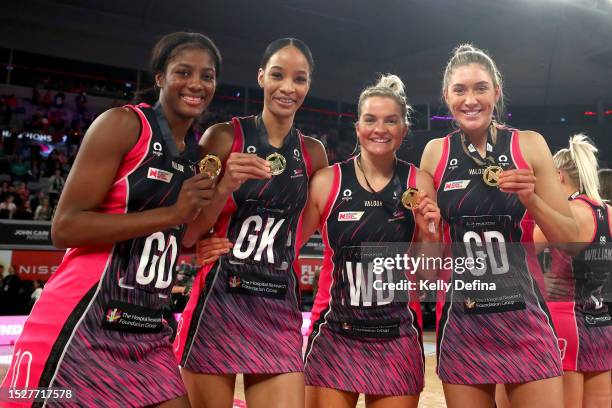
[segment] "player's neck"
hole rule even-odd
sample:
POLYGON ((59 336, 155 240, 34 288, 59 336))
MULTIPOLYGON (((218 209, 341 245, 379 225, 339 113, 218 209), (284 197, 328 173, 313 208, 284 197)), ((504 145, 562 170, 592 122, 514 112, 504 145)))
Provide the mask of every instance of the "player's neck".
POLYGON ((161 104, 164 112, 164 115, 168 123, 168 125, 172 133, 173 138, 176 144, 179 148, 183 146, 185 141, 185 137, 188 131, 193 123, 193 119, 189 118, 183 118, 177 115, 162 102, 161 104))
POLYGON ((262 119, 267 131, 270 145, 278 148, 282 146, 285 138, 288 134, 293 124, 294 115, 286 117, 279 117, 272 114, 268 111, 265 108, 262 113, 262 119))
POLYGON ((360 154, 360 162, 363 171, 368 179, 381 179, 388 180, 393 176, 395 169, 396 161, 394 152, 388 155, 382 156, 372 156, 366 151, 362 150, 360 154))
POLYGON ((476 148, 480 155, 484 157, 486 154, 486 147, 488 132, 488 127, 483 130, 478 130, 473 132, 469 132, 463 131, 464 134, 469 142, 476 148))
POLYGON ((576 192, 579 191, 579 186, 576 186, 570 183, 562 183, 563 193, 564 191, 565 196, 569 197, 570 196, 576 192))

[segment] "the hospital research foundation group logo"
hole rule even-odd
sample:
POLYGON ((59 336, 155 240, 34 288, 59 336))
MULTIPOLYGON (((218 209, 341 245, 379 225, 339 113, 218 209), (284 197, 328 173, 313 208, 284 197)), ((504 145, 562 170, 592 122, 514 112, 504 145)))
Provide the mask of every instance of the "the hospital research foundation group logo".
POLYGON ((122 311, 116 308, 112 308, 107 311, 106 317, 106 321, 112 323, 113 323, 121 319, 122 315, 122 311))
POLYGON ((237 288, 241 286, 241 281, 240 277, 233 275, 235 276, 231 276, 229 280, 229 286, 232 288, 237 288))

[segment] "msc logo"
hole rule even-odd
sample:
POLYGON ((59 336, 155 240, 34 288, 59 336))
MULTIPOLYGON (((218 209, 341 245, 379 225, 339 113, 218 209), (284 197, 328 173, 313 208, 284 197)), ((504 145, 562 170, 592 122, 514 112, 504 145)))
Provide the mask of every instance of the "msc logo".
POLYGON ((147 178, 162 181, 168 183, 172 180, 173 173, 163 170, 150 167, 148 170, 147 178))
POLYGON ((364 213, 363 211, 359 212, 359 211, 355 212, 340 212, 338 216, 338 221, 359 221, 362 217, 364 213))
POLYGON ((460 189, 464 189, 469 185, 470 181, 471 180, 456 180, 454 181, 449 181, 445 183, 444 187, 444 191, 456 190, 460 189))

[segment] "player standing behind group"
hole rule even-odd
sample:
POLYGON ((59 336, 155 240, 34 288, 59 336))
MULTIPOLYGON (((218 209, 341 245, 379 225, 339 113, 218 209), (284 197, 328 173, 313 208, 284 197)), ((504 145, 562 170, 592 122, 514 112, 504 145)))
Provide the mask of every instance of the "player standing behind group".
MULTIPOLYGON (((564 381, 564 398, 566 407, 610 408, 612 400, 611 370, 612 366, 612 319, 610 311, 612 292, 612 227, 610 206, 603 201, 598 191, 599 183, 597 170, 596 147, 590 143, 586 136, 579 134, 570 138, 569 148, 559 150, 553 158, 564 191, 569 200, 570 207, 579 226, 579 232, 565 249, 574 256, 565 255, 559 248, 552 248, 552 279, 546 280, 555 286, 549 289, 549 306, 559 339, 559 345, 563 359, 564 381)), ((555 245, 554 241, 547 239, 537 226, 534 235, 537 241, 555 245)))
MULTIPOLYGON (((412 165, 397 159, 395 155, 408 131, 408 107, 402 81, 396 75, 384 75, 376 84, 365 89, 361 94, 358 105, 358 120, 355 126, 361 153, 351 159, 323 169, 315 174, 310 186, 310 196, 304 219, 304 242, 317 227, 321 230, 325 249, 317 294, 313 308, 309 340, 305 355, 306 403, 307 408, 330 407, 355 407, 360 393, 365 393, 366 406, 387 407, 416 407, 424 384, 424 358, 420 326, 416 316, 421 312, 410 307, 408 290, 383 289, 373 282, 399 283, 405 280, 407 271, 401 270, 372 274, 372 256, 393 257, 396 252, 385 252, 387 242, 396 242, 400 254, 408 252, 413 241, 438 242, 440 212, 432 198, 435 194, 431 176, 412 165), (419 203, 407 194, 418 188, 420 196, 419 203), (368 251, 383 251, 377 255, 367 255, 368 251)), ((418 298, 413 306, 419 307, 418 298)))
POLYGON ((561 362, 552 323, 536 283, 538 268, 534 250, 518 244, 532 242, 534 220, 557 242, 569 241, 578 231, 554 171, 551 154, 543 137, 535 132, 514 130, 493 121, 493 115, 503 118, 503 90, 501 76, 493 60, 484 52, 470 45, 462 45, 455 50, 446 67, 442 88, 442 95, 459 128, 445 138, 433 140, 426 146, 420 167, 432 175, 437 189, 437 199, 444 222, 444 242, 455 243, 454 248, 465 257, 468 246, 473 253, 492 252, 486 259, 487 268, 469 270, 461 275, 452 271, 448 279, 469 281, 477 279, 496 284, 496 291, 466 292, 454 290, 441 294, 443 301, 438 311, 437 346, 438 374, 443 383, 446 400, 449 407, 493 407, 496 383, 506 383, 513 406, 561 407, 562 402, 561 362))
POLYGON ((175 348, 192 405, 208 407, 230 407, 233 400, 236 374, 244 373, 246 401, 251 408, 275 406, 300 407, 304 402, 304 389, 301 328, 302 320, 299 304, 299 283, 293 267, 299 243, 302 213, 307 200, 309 179, 313 172, 328 165, 323 146, 316 140, 302 135, 294 126, 294 117, 309 91, 314 64, 310 49, 301 41, 290 37, 271 42, 265 51, 258 74, 258 81, 264 92, 264 105, 262 114, 215 125, 206 131, 202 141, 204 150, 219 157, 223 164, 224 173, 216 188, 210 209, 202 214, 186 239, 191 244, 214 227, 214 235, 227 238, 234 243, 233 249, 214 263, 203 267, 194 283, 190 299, 179 323, 175 348))
MULTIPOLYGON (((153 48, 152 69, 159 92, 158 104, 154 108, 142 105, 111 109, 96 119, 87 132, 62 194, 53 222, 52 235, 55 246, 69 248, 32 311, 15 346, 12 362, 2 388, 58 388, 71 390, 74 398, 61 401, 47 401, 46 406, 74 405, 90 407, 116 407, 139 406, 188 407, 189 403, 169 340, 171 330, 161 317, 162 307, 168 301, 175 275, 175 264, 184 231, 184 224, 193 220, 213 195, 212 182, 203 175, 194 175, 192 163, 199 158, 196 139, 191 129, 193 121, 202 114, 213 98, 222 58, 213 42, 202 34, 178 32, 163 37, 153 48)), ((16 403, 7 406, 42 406, 42 402, 16 403)))

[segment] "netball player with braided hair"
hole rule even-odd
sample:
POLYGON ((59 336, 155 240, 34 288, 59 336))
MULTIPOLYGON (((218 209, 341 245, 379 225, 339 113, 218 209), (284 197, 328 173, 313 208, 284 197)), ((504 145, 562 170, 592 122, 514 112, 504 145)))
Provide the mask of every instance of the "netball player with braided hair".
POLYGON ((244 373, 246 401, 249 407, 299 407, 303 405, 304 391, 301 324, 302 319, 299 307, 299 279, 294 270, 304 208, 307 200, 309 179, 313 172, 327 165, 327 158, 321 143, 300 133, 294 126, 294 117, 309 91, 314 63, 308 46, 296 38, 283 38, 270 43, 264 53, 258 74, 258 81, 264 92, 264 105, 261 115, 233 119, 231 123, 216 124, 206 131, 201 142, 205 153, 214 154, 225 163, 209 210, 202 214, 186 234, 186 244, 195 242, 214 228, 214 235, 227 238, 234 243, 233 249, 212 264, 203 266, 195 280, 189 301, 178 325, 175 349, 192 405, 199 407, 232 407, 236 375, 244 373))
POLYGON ((496 284, 493 291, 479 291, 456 290, 453 284, 450 291, 441 293, 437 317, 437 372, 443 383, 448 407, 493 407, 496 383, 506 383, 512 406, 560 407, 562 403, 561 361, 551 320, 537 283, 540 279, 535 250, 517 244, 533 242, 534 219, 556 242, 570 241, 577 233, 577 228, 554 171, 551 154, 543 137, 535 132, 512 129, 492 119, 503 117, 503 87, 500 73, 491 57, 478 48, 468 44, 456 48, 445 69, 442 87, 442 95, 458 127, 456 131, 443 138, 430 141, 423 152, 421 168, 433 176, 443 223, 444 242, 454 243, 453 251, 455 255, 479 254, 485 261, 484 267, 476 267, 461 274, 449 270, 447 278, 453 282, 478 281, 496 284))
MULTIPOLYGON (((554 291, 549 288, 549 306, 557 332, 563 361, 563 376, 565 407, 609 408, 612 402, 612 384, 611 380, 612 358, 612 319, 611 315, 612 279, 612 235, 611 208, 600 196, 596 154, 597 149, 584 134, 577 134, 570 138, 569 147, 559 150, 553 158, 564 191, 576 220, 580 226, 578 234, 571 240, 572 246, 562 245, 572 256, 564 254, 559 248, 551 248, 552 260, 551 274, 555 285, 554 291)), ((556 245, 536 226, 535 237, 539 242, 549 242, 551 246, 556 245)))
MULTIPOLYGON (((195 175, 191 164, 199 159, 197 142, 191 128, 194 120, 202 114, 213 98, 222 58, 212 41, 202 34, 178 32, 164 36, 154 47, 151 64, 159 94, 158 103, 153 107, 144 104, 114 108, 100 115, 88 129, 60 199, 52 227, 53 243, 59 247, 69 247, 60 265, 49 281, 33 309, 15 346, 12 362, 2 386, 4 396, 6 388, 57 388, 71 391, 72 398, 65 393, 62 400, 46 400, 44 406, 118 407, 189 407, 189 400, 172 352, 171 329, 162 317, 162 308, 168 301, 176 273, 174 268, 186 224, 208 205, 213 194, 213 183, 203 174, 195 175)), ((2 406, 43 406, 43 401, 17 401, 0 402, 2 406)))

